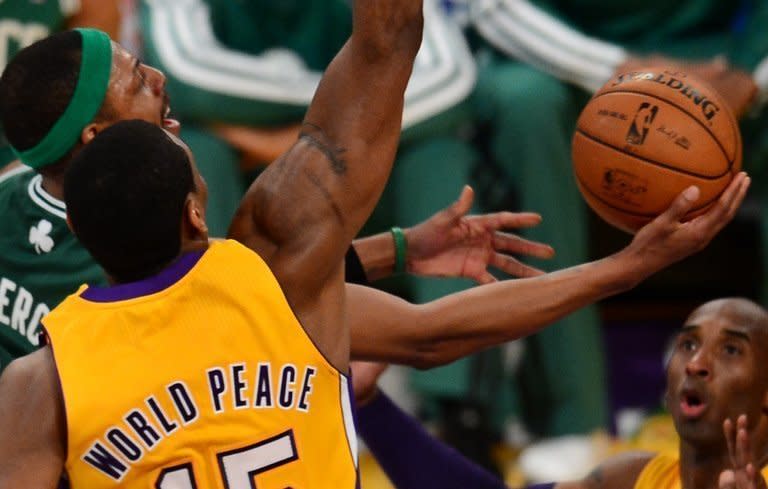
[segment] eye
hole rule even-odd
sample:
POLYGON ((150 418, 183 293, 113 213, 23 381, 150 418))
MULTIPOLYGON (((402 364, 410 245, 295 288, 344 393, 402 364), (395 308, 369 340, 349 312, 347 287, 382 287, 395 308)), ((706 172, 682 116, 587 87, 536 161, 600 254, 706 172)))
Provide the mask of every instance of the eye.
POLYGON ((684 351, 694 351, 697 346, 696 342, 690 338, 681 338, 678 343, 678 349, 684 351))
POLYGON ((732 356, 736 356, 741 355, 742 351, 741 347, 735 344, 725 344, 724 346, 724 350, 727 355, 732 356))

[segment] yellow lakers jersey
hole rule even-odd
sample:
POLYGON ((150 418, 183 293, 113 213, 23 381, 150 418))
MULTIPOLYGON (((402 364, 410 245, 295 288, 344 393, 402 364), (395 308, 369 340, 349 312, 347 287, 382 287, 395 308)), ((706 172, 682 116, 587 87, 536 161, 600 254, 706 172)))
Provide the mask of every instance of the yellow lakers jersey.
MULTIPOLYGON (((681 482, 679 468, 679 459, 677 455, 667 454, 659 454, 649 461, 643 469, 634 486, 634 489, 681 489, 681 482)), ((768 466, 762 470, 763 477, 768 478, 768 466)))
POLYGON ((261 489, 354 488, 356 484, 356 444, 347 379, 323 358, 294 316, 274 276, 259 256, 235 241, 214 242, 205 252, 189 253, 151 279, 105 288, 83 286, 44 319, 60 379, 66 414, 68 440, 66 469, 73 489, 128 488, 155 489, 261 489))

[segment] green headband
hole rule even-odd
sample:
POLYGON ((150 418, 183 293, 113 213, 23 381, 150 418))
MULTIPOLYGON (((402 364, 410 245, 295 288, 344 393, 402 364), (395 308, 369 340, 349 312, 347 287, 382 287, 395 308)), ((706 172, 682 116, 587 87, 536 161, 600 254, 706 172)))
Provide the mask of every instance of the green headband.
POLYGON ((80 137, 82 131, 93 119, 101 108, 109 85, 112 63, 112 47, 110 37, 105 33, 97 29, 75 29, 81 34, 82 40, 81 64, 77 83, 72 97, 66 109, 47 134, 36 146, 24 151, 12 150, 24 164, 36 169, 43 167, 57 161, 73 147, 80 137))

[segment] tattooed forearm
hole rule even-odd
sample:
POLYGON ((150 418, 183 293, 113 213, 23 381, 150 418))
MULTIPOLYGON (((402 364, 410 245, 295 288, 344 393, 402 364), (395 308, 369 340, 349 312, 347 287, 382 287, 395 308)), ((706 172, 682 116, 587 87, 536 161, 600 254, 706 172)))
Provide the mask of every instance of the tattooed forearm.
POLYGON ((340 147, 335 148, 325 142, 327 138, 320 127, 310 123, 305 122, 298 137, 306 142, 306 143, 322 152, 329 161, 334 172, 338 175, 346 174, 347 168, 346 162, 343 158, 343 154, 346 152, 346 148, 340 147))
POLYGON ((346 221, 340 208, 334 200, 332 194, 318 176, 310 170, 305 168, 303 172, 311 183, 318 191, 322 193, 326 201, 333 211, 339 223, 342 227, 345 225, 346 221))

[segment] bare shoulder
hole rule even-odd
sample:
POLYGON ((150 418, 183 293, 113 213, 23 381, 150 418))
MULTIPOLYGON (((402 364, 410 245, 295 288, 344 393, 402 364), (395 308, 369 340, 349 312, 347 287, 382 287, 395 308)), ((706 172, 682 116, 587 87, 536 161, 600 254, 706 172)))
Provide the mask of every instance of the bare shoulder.
POLYGON ((620 454, 608 459, 598 466, 586 477, 580 481, 564 482, 556 484, 556 489, 632 489, 643 469, 655 454, 650 452, 633 451, 620 454))
POLYGON ((36 352, 13 361, 0 376, 0 487, 55 487, 62 471, 66 453, 66 424, 58 379, 52 353, 48 346, 36 352))
POLYGON ((26 412, 30 410, 36 411, 39 407, 49 409, 55 409, 54 404, 60 404, 61 394, 55 365, 51 349, 47 346, 35 352, 15 360, 9 364, 0 377, 1 404, 23 405, 26 412))

